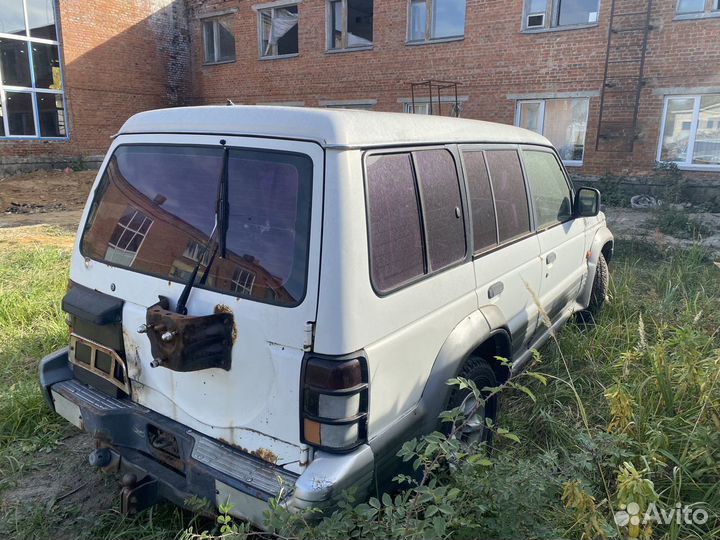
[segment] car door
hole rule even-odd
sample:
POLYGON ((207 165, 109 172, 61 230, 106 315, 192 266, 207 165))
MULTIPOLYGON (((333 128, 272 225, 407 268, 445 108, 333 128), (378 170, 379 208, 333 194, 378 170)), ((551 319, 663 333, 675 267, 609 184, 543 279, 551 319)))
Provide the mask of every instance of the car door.
POLYGON ((511 334, 514 356, 523 349, 535 332, 539 310, 533 297, 539 292, 541 270, 538 239, 532 231, 527 193, 517 148, 513 146, 491 146, 469 145, 461 147, 463 166, 468 188, 473 234, 474 266, 479 307, 489 312, 492 305, 499 310, 511 334))
POLYGON ((569 181, 557 156, 552 149, 540 147, 523 147, 521 153, 527 181, 530 190, 532 211, 540 245, 540 254, 542 269, 540 292, 541 305, 552 322, 558 320, 576 300, 581 281, 586 271, 585 256, 585 218, 574 219, 573 214, 573 195, 569 181))

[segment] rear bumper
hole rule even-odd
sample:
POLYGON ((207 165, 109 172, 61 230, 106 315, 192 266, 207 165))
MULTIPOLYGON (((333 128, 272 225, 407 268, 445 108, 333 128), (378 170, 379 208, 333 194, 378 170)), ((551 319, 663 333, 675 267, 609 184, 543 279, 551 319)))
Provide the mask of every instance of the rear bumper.
POLYGON ((356 487, 361 498, 368 493, 373 479, 374 461, 370 447, 365 445, 348 454, 334 455, 317 452, 314 459, 300 476, 200 433, 129 400, 113 398, 74 379, 67 358, 67 349, 61 349, 43 359, 40 364, 40 383, 51 409, 93 436, 101 448, 108 448, 112 456, 112 466, 135 475, 137 479, 148 478, 153 481, 153 494, 183 506, 196 508, 198 498, 214 506, 232 502, 232 514, 262 526, 264 512, 270 499, 278 499, 291 510, 331 507, 345 489, 356 487), (177 451, 169 455, 151 444, 149 433, 155 428, 172 435, 177 442, 177 451))

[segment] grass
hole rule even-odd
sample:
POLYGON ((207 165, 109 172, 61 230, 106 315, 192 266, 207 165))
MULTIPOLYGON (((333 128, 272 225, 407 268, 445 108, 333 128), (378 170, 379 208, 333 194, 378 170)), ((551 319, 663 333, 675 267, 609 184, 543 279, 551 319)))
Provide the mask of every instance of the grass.
MULTIPOLYGON (((363 532, 365 536, 418 537, 442 530, 447 537, 528 538, 591 538, 626 534, 613 525, 612 515, 622 504, 637 501, 670 509, 677 503, 702 506, 710 513, 706 524, 657 526, 639 533, 665 539, 720 537, 720 269, 698 249, 667 251, 641 243, 618 242, 611 270, 611 297, 593 328, 569 324, 540 353, 541 362, 532 369, 540 375, 524 383, 534 399, 515 389, 503 390, 501 425, 521 440, 499 436, 491 458, 460 465, 464 474, 440 475, 430 491, 443 488, 446 501, 433 507, 422 501, 418 520, 410 522, 402 499, 377 501, 377 507, 350 506, 319 524, 301 528, 290 519, 274 516, 273 525, 284 537, 329 538, 363 532), (461 490, 463 497, 452 498, 453 489, 461 490)), ((68 335, 58 303, 65 290, 72 236, 43 227, 0 231, 0 535, 11 538, 45 538, 66 535, 88 538, 172 538, 192 524, 201 529, 210 525, 169 506, 161 506, 132 519, 122 518, 115 509, 93 508, 88 512, 81 501, 54 505, 49 512, 46 500, 7 501, 2 498, 38 468, 39 457, 61 445, 75 431, 47 410, 36 383, 38 358, 65 343, 68 335)))

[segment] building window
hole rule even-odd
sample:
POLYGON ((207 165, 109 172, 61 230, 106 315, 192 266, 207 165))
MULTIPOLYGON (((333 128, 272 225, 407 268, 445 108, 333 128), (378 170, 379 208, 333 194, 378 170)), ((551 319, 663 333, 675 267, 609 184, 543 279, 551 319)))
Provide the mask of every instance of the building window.
POLYGON ((690 96, 672 96, 666 97, 665 102, 662 129, 658 151, 658 161, 669 162, 675 162, 680 166, 704 168, 720 168, 720 94, 690 96))
POLYGON ((232 291, 238 293, 245 295, 252 295, 252 289, 256 278, 256 274, 242 268, 238 267, 233 274, 232 283, 232 291))
POLYGON ((128 267, 131 267, 153 221, 152 219, 146 216, 132 206, 128 206, 116 225, 110 238, 104 257, 106 261, 128 267))
POLYGON ((0 19, 0 138, 67 138, 67 126, 60 55, 60 45, 56 25, 55 0, 4 0, 0 19))
POLYGON ((589 99, 585 98, 572 98, 566 99, 524 100, 517 103, 515 124, 520 127, 534 131, 548 138, 556 148, 561 158, 566 165, 582 165, 587 127, 589 99))
POLYGON ((685 15, 690 16, 687 18, 693 18, 692 16, 702 17, 712 12, 720 11, 720 0, 678 0, 676 8, 676 13, 679 15, 685 15))
POLYGON ((373 45, 373 0, 330 0, 328 4, 328 50, 335 50, 368 47, 373 45))
POLYGON ((526 30, 533 30, 557 27, 587 26, 598 23, 598 16, 599 0, 525 0, 525 10, 523 26, 526 30))
POLYGON ((420 103, 416 102, 413 106, 413 102, 405 102, 404 105, 404 113, 410 113, 428 115, 429 113, 429 102, 420 103))
POLYGON ((286 6, 263 9, 258 10, 260 42, 260 57, 278 57, 298 54, 299 50, 298 37, 298 26, 299 18, 297 5, 284 5, 286 6))
POLYGON ((356 102, 350 101, 326 102, 321 102, 320 105, 325 108, 336 109, 343 109, 366 110, 372 110, 376 104, 376 100, 360 100, 356 102))
POLYGON ((230 19, 226 18, 207 19, 203 23, 204 53, 204 60, 205 64, 221 63, 235 61, 236 57, 235 50, 235 39, 232 33, 230 23, 230 19))
POLYGON ((464 36, 466 0, 410 0, 408 14, 408 42, 428 42, 426 41, 460 38, 464 36))

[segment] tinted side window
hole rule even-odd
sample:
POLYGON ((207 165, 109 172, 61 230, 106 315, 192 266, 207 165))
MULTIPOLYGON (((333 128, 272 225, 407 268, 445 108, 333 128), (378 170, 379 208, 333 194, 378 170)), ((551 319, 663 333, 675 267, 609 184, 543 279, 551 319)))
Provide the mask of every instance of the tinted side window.
POLYGON ((465 171, 468 184, 471 211, 473 219, 474 250, 476 253, 497 244, 497 228, 495 216, 495 211, 489 177, 487 171, 484 154, 482 151, 471 151, 462 153, 465 165, 465 171))
POLYGON ((488 150, 486 155, 496 206, 500 242, 522 235, 530 231, 530 226, 527 196, 524 183, 523 176, 518 154, 515 150, 488 150))
POLYGON ((541 151, 522 151, 533 204, 533 209, 537 228, 542 228, 560 222, 566 221, 572 216, 571 205, 571 193, 562 170, 555 157, 552 153, 541 151))
POLYGON ((446 150, 428 150, 415 153, 418 181, 421 193, 430 271, 434 271, 448 266, 464 258, 466 251, 463 214, 460 190, 456 167, 451 153, 446 150))
POLYGON ((424 260, 418 203, 410 154, 400 154, 369 156, 367 162, 368 212, 371 256, 371 275, 374 286, 380 292, 386 292, 423 274, 424 270, 424 260))

